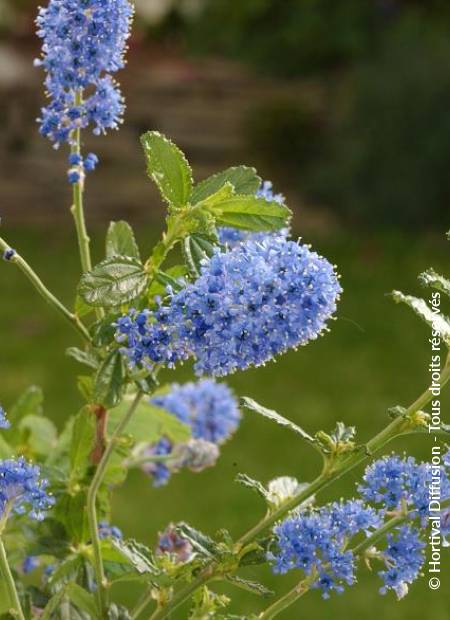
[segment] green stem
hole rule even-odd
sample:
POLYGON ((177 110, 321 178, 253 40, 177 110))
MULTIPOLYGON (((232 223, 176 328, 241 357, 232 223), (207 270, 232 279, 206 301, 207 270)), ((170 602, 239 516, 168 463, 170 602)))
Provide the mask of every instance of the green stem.
POLYGON ((270 620, 278 615, 309 591, 311 584, 314 580, 309 577, 308 578, 299 583, 286 594, 278 599, 261 614, 259 616, 259 620, 270 620))
POLYGON ((143 393, 138 392, 127 412, 112 434, 97 468, 94 476, 88 491, 87 500, 87 512, 94 557, 94 563, 97 585, 97 601, 101 618, 106 618, 108 601, 107 592, 107 585, 101 552, 101 544, 98 529, 98 524, 96 508, 96 503, 97 495, 105 474, 110 459, 114 451, 117 442, 133 415, 141 400, 143 393))
MULTIPOLYGON (((90 249, 90 239, 87 230, 85 221, 83 201, 84 183, 84 179, 82 175, 80 180, 73 185, 73 203, 71 211, 74 218, 78 241, 81 265, 83 273, 91 271, 92 267, 90 249)), ((81 156, 81 133, 80 129, 76 129, 73 133, 73 142, 71 148, 71 154, 81 156)), ((82 91, 77 91, 75 99, 75 105, 81 105, 82 101, 82 91)))
MULTIPOLYGON (((401 417, 396 418, 366 444, 365 449, 358 451, 341 462, 337 468, 330 470, 325 470, 302 492, 297 495, 261 520, 258 524, 243 535, 237 543, 239 549, 253 541, 265 531, 299 505, 321 490, 327 487, 352 469, 366 460, 380 450, 389 442, 396 437, 413 432, 414 426, 411 418, 432 400, 432 394, 429 387, 408 408, 401 417)), ((174 609, 180 605, 199 587, 214 577, 214 564, 210 563, 192 583, 181 589, 168 605, 162 609, 158 610, 158 615, 151 618, 161 620, 169 615, 174 609)), ((440 381, 441 388, 450 380, 450 357, 449 355, 446 365, 441 374, 440 381)))
MULTIPOLYGON (((27 262, 16 251, 8 262, 15 264, 24 274, 43 298, 49 304, 60 313, 83 338, 90 342, 91 338, 85 326, 76 315, 70 312, 46 287, 42 281, 27 262)), ((11 248, 0 236, 0 250, 3 252, 11 248)))
POLYGON ((0 571, 3 575, 3 577, 12 607, 9 612, 12 616, 20 619, 21 620, 25 620, 21 605, 16 588, 13 576, 10 569, 5 548, 2 540, 0 536, 0 571))
MULTIPOLYGON (((204 571, 183 589, 178 592, 172 599, 170 603, 170 614, 176 609, 192 594, 199 588, 208 582, 213 576, 211 568, 204 571)), ((149 620, 160 620, 167 617, 169 604, 168 606, 157 608, 151 616, 149 620)), ((151 597, 149 597, 147 602, 151 602, 151 597)))

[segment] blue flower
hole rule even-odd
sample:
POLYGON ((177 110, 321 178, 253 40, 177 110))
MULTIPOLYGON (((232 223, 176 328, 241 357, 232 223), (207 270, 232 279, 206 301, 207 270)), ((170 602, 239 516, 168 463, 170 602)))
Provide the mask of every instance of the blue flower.
POLYGON ((124 57, 133 11, 132 4, 127 0, 51 0, 46 8, 41 8, 37 19, 38 35, 43 41, 41 58, 35 62, 46 71, 45 85, 50 102, 42 111, 40 122, 41 133, 57 145, 64 142, 70 142, 75 129, 92 126, 96 134, 118 126, 124 109, 123 99, 117 86, 109 75, 124 66, 124 57))
MULTIPOLYGON (((256 241, 261 241, 268 236, 274 236, 287 238, 289 234, 289 228, 283 228, 279 230, 271 232, 254 232, 242 230, 230 227, 220 227, 218 230, 220 243, 227 246, 228 248, 232 248, 243 241, 250 239, 256 241)), ((274 201, 284 205, 285 197, 281 194, 274 194, 272 190, 272 183, 269 181, 264 181, 256 193, 256 196, 270 202, 274 201)))
POLYGON ((314 580, 311 587, 321 589, 324 598, 328 598, 331 591, 341 592, 345 584, 352 585, 355 580, 355 559, 352 551, 345 548, 349 538, 361 532, 368 533, 381 525, 381 518, 375 509, 368 507, 360 500, 351 500, 347 502, 336 502, 313 511, 299 512, 289 517, 274 527, 277 549, 268 553, 268 560, 273 563, 273 572, 283 574, 293 569, 300 569, 314 580))
MULTIPOLYGON (((183 385, 173 384, 168 393, 154 397, 151 402, 173 414, 181 421, 189 425, 192 430, 192 435, 195 441, 187 444, 174 455, 174 462, 169 466, 163 463, 148 463, 143 466, 144 471, 152 475, 156 487, 167 483, 172 469, 176 470, 184 465, 195 471, 199 471, 205 467, 213 465, 218 458, 218 450, 208 444, 220 445, 232 435, 239 425, 241 416, 236 399, 231 390, 227 386, 208 379, 204 379, 196 383, 187 383, 183 385)), ((163 438, 156 444, 148 448, 146 452, 148 456, 173 454, 173 447, 169 439, 163 438)))
POLYGON ((17 514, 23 514, 27 513, 33 519, 41 520, 44 516, 44 512, 50 508, 53 504, 54 500, 46 491, 48 484, 46 480, 40 478, 40 470, 37 466, 27 463, 23 457, 0 461, 0 519, 8 516, 11 511, 17 514))
POLYGON ((109 523, 105 521, 101 521, 98 525, 98 531, 100 539, 106 539, 110 538, 120 540, 123 538, 123 533, 118 527, 109 525, 109 523))
POLYGON ((10 428, 10 424, 6 417, 6 414, 3 408, 0 405, 0 428, 6 429, 10 428))
POLYGON ((193 438, 202 439, 217 444, 221 444, 233 434, 239 425, 241 416, 236 399, 228 386, 217 383, 212 380, 206 379, 195 383, 191 382, 183 385, 173 384, 169 393, 152 398, 152 403, 172 413, 180 420, 191 426, 193 438))
POLYGON ((157 555, 163 555, 168 554, 172 556, 176 563, 187 562, 193 555, 193 549, 191 543, 180 535, 173 524, 169 524, 165 531, 159 534, 158 545, 156 551, 157 555))
POLYGON ((16 255, 16 251, 15 250, 11 248, 7 248, 4 252, 3 254, 3 258, 5 261, 9 261, 16 255))
POLYGON ((396 594, 398 599, 403 598, 408 592, 408 584, 412 583, 418 578, 425 559, 424 549, 426 545, 422 540, 417 529, 409 525, 405 525, 397 529, 395 534, 387 534, 387 546, 383 553, 383 558, 386 565, 386 569, 378 573, 385 585, 379 590, 383 595, 389 590, 393 590, 396 594))
POLYGON ((295 348, 317 338, 326 328, 327 322, 336 310, 336 303, 342 290, 333 267, 329 262, 305 246, 281 238, 267 237, 263 242, 245 241, 229 252, 218 251, 202 265, 200 277, 177 293, 170 293, 169 307, 160 306, 156 312, 134 313, 117 321, 118 341, 124 343, 124 350, 132 365, 143 365, 151 367, 156 363, 164 363, 170 367, 178 361, 194 357, 196 361, 194 367, 197 375, 222 376, 254 366, 262 365, 290 348, 295 348))
MULTIPOLYGON (((432 472, 430 466, 426 463, 418 463, 413 457, 401 458, 396 455, 390 455, 377 460, 366 468, 363 478, 363 483, 357 488, 366 501, 381 505, 389 511, 399 510, 403 502, 410 510, 414 509, 422 520, 428 516, 429 502, 429 486, 432 481, 432 472)), ((450 481, 443 467, 440 470, 440 490, 442 499, 450 497, 450 481)))
POLYGON ((22 564, 22 570, 24 574, 28 574, 34 571, 35 569, 39 567, 40 563, 39 558, 34 556, 27 556, 24 560, 22 564))

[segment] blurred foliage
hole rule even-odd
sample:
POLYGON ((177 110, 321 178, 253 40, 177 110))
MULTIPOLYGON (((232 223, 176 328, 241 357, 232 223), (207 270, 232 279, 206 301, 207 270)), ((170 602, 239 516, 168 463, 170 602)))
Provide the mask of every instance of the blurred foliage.
POLYGON ((240 3, 227 0, 206 0, 203 10, 191 24, 190 39, 193 48, 198 51, 220 53, 251 62, 263 71, 286 76, 299 76, 338 67, 346 66, 357 60, 374 54, 383 44, 385 32, 391 25, 415 15, 430 24, 432 28, 447 32, 450 25, 450 6, 443 0, 346 0, 342 2, 330 0, 249 0, 240 3))
POLYGON ((359 67, 349 79, 344 88, 344 108, 334 127, 329 133, 329 155, 312 165, 303 181, 312 198, 324 201, 342 214, 373 225, 416 227, 442 226, 446 221, 450 196, 450 144, 448 138, 450 131, 450 47, 447 42, 413 39, 401 36, 386 49, 380 58, 359 67))

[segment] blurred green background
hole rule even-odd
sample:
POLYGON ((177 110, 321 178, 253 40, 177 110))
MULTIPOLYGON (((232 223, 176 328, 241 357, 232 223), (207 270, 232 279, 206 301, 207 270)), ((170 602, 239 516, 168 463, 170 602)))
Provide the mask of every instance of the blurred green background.
MULTIPOLYGON (((386 294, 394 288, 420 294, 416 274, 430 266, 449 274, 449 245, 443 234, 449 227, 450 103, 450 7, 440 1, 348 0, 248 0, 238 3, 231 0, 137 0, 138 18, 129 54, 129 68, 119 75, 129 105, 125 125, 121 132, 85 144, 99 154, 103 164, 88 182, 87 203, 95 257, 100 260, 107 218, 127 218, 136 225, 143 254, 158 236, 163 209, 153 188, 145 176, 137 137, 151 127, 168 133, 187 153, 199 178, 232 163, 254 164, 287 198, 295 213, 294 231, 340 267, 344 294, 331 334, 267 367, 243 373, 229 379, 237 394, 250 396, 301 424, 309 431, 330 430, 338 419, 357 426, 362 441, 386 423, 388 407, 411 402, 426 386, 429 355, 428 331, 406 308, 396 306, 386 294)), ((50 287, 69 304, 79 275, 75 240, 68 211, 69 191, 65 181, 65 152, 55 152, 38 136, 34 121, 43 100, 41 76, 30 66, 39 49, 32 30, 36 2, 0 0, 0 169, 2 233, 36 268, 50 287)), ((173 477, 168 488, 153 489, 146 478, 135 472, 114 500, 114 520, 126 533, 151 545, 168 522, 183 519, 211 533, 225 526, 238 536, 263 513, 258 498, 232 481, 239 471, 264 481, 286 473, 309 481, 318 471, 317 456, 288 432, 246 412, 239 432, 225 448, 217 468, 197 475, 185 473, 173 477)), ((42 385, 46 394, 47 412, 60 426, 81 404, 72 378, 80 369, 62 354, 65 347, 76 343, 73 335, 35 295, 21 275, 6 265, 0 266, 1 324, 0 399, 6 408, 31 383, 42 385)), ((379 578, 361 570, 361 583, 325 603, 313 592, 282 616, 288 618, 324 616, 420 620, 432 614, 435 620, 448 619, 448 559, 443 567, 441 591, 429 591, 426 578, 415 584, 402 602, 378 594, 379 578)), ((260 610, 266 603, 240 591, 233 591, 233 612, 260 610)), ((261 579, 281 594, 295 578, 274 578, 268 571, 251 569, 246 576, 261 579)), ((416 439, 395 445, 427 459, 430 447, 427 441, 416 439)), ((350 495, 360 475, 359 469, 340 482, 339 494, 350 495)), ((164 380, 183 380, 192 376, 187 368, 165 375, 164 380)), ((128 586, 116 596, 128 601, 133 594, 128 586)), ((448 411, 450 397, 443 398, 443 412, 448 411)))

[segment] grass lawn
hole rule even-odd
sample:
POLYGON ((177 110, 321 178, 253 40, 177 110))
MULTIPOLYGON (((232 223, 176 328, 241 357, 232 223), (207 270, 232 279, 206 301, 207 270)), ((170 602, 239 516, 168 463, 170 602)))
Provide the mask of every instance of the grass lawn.
MULTIPOLYGON (((330 430, 339 419, 357 427, 360 441, 367 439, 386 423, 388 407, 409 404, 426 386, 430 349, 427 328, 406 308, 397 306, 385 294, 395 288, 417 294, 421 292, 415 276, 431 265, 449 275, 450 246, 443 236, 402 237, 385 235, 365 236, 350 234, 306 239, 320 252, 338 264, 344 290, 337 321, 333 323, 331 333, 307 347, 283 356, 277 363, 232 377, 229 382, 239 395, 248 395, 299 423, 312 433, 319 429, 330 430)), ((171 521, 184 520, 211 533, 226 526, 236 537, 263 515, 263 508, 257 496, 232 481, 239 471, 264 481, 279 475, 294 475, 306 482, 316 475, 319 463, 316 455, 293 434, 247 412, 238 433, 224 448, 218 467, 200 474, 183 473, 173 477, 168 488, 153 489, 146 478, 136 472, 131 475, 125 487, 115 494, 114 521, 127 535, 154 545, 155 533, 171 521)), ((66 417, 76 412, 81 403, 72 379, 80 368, 63 354, 65 347, 77 344, 77 336, 35 294, 26 280, 11 266, 0 264, 1 385, 0 400, 6 409, 23 389, 34 382, 45 389, 48 414, 61 426, 66 417)), ((422 620, 432 614, 433 620, 447 620, 449 607, 448 578, 450 562, 443 566, 441 591, 430 592, 426 577, 411 588, 410 595, 397 604, 393 596, 379 596, 380 581, 375 572, 361 571, 360 584, 323 603, 318 592, 310 593, 282 616, 287 619, 327 617, 395 620, 422 620)), ((78 272, 75 241, 70 230, 49 227, 32 232, 26 229, 2 230, 2 234, 31 262, 47 283, 68 305, 78 272)), ((273 577, 268 570, 248 569, 246 577, 260 580, 281 594, 294 583, 294 579, 273 577)), ((239 590, 234 592, 233 612, 249 613, 260 609, 268 603, 239 590)), ((423 436, 394 446, 428 458, 430 444, 423 436)), ((342 480, 338 494, 349 495, 360 475, 359 469, 342 480)), ((148 248, 156 233, 141 228, 138 234, 142 248, 148 248)), ((163 381, 182 380, 191 376, 187 367, 178 372, 165 374, 163 381)), ((95 255, 100 259, 101 237, 94 234, 95 255)), ((129 586, 117 595, 126 600, 132 595, 129 586)), ((336 496, 336 489, 323 495, 319 499, 336 496)), ((448 396, 443 399, 443 414, 450 403, 448 396)), ((185 609, 178 617, 187 618, 185 609)))

